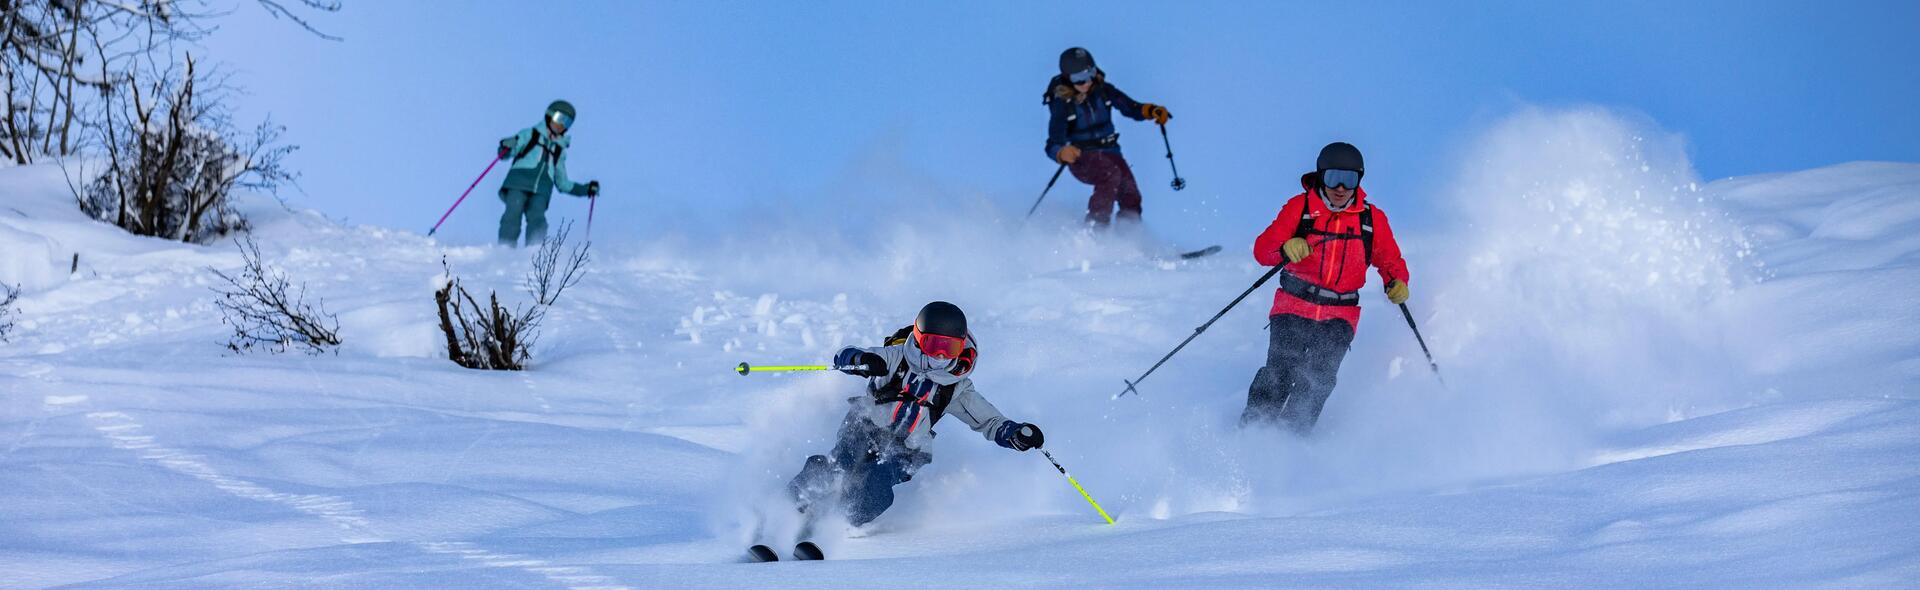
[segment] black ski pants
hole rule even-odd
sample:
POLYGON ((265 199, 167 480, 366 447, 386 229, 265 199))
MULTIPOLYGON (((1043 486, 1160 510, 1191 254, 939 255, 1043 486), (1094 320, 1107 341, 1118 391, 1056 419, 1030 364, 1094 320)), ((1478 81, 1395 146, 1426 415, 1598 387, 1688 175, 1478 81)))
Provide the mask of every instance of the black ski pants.
POLYGON ((1290 314, 1280 314, 1271 317, 1268 363, 1257 372, 1249 389, 1247 405, 1241 419, 1242 426, 1261 424, 1283 426, 1302 436, 1310 433, 1335 386, 1339 367, 1355 336, 1351 323, 1338 319, 1316 321, 1290 314))

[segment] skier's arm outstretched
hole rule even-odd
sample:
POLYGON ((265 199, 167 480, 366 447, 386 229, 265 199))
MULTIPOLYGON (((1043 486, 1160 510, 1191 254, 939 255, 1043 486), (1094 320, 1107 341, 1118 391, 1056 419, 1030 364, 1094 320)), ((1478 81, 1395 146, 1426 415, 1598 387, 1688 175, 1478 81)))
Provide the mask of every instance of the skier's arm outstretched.
POLYGON ((995 407, 976 391, 970 379, 964 379, 958 383, 953 398, 947 407, 946 414, 958 418, 972 429, 998 445, 1018 451, 1040 448, 1044 443, 1044 435, 1037 426, 1008 419, 995 407))
POLYGON ((1108 93, 1114 107, 1120 111, 1122 115, 1134 120, 1140 121, 1153 120, 1157 123, 1163 124, 1170 118, 1170 114, 1165 107, 1157 104, 1138 102, 1116 87, 1108 83, 1104 89, 1108 93))

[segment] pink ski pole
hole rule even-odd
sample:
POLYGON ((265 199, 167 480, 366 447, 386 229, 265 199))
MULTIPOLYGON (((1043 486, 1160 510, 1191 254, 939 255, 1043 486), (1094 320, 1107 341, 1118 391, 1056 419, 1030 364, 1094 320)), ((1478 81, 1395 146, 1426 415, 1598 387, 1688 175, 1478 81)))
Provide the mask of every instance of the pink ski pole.
POLYGON ((451 214, 464 200, 478 184, 482 180, 486 177, 502 158, 497 157, 486 168, 480 176, 476 178, 469 187, 429 231, 427 235, 431 237, 446 220, 451 214))
POLYGON ((595 205, 597 201, 597 197, 590 197, 589 214, 585 237, 586 241, 590 242, 592 224, 593 224, 594 211, 595 205))

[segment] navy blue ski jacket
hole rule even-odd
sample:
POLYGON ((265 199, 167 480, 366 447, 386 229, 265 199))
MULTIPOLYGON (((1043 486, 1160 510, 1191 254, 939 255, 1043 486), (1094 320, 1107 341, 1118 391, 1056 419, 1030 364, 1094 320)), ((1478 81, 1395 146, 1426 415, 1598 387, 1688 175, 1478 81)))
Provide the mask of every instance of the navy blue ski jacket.
POLYGON ((1094 84, 1085 100, 1076 100, 1077 92, 1064 75, 1057 75, 1050 82, 1042 100, 1050 109, 1050 121, 1045 152, 1047 156, 1057 162, 1057 154, 1062 147, 1071 143, 1084 151, 1095 150, 1120 151, 1111 113, 1114 108, 1133 120, 1147 120, 1141 104, 1105 81, 1103 72, 1096 75, 1094 84))

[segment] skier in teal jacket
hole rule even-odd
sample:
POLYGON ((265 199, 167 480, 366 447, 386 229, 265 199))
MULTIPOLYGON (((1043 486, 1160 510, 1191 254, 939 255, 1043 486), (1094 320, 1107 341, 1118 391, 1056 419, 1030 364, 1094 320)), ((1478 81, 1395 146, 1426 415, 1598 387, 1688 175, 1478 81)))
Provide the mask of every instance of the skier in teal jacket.
POLYGON ((526 243, 530 245, 544 240, 547 229, 546 212, 554 189, 578 197, 596 197, 600 187, 599 182, 575 183, 568 178, 565 149, 570 145, 569 131, 577 111, 565 100, 556 100, 548 106, 542 124, 524 129, 500 141, 498 157, 512 162, 499 194, 506 207, 500 221, 498 236, 500 243, 517 247, 521 233, 521 219, 525 218, 526 243))

